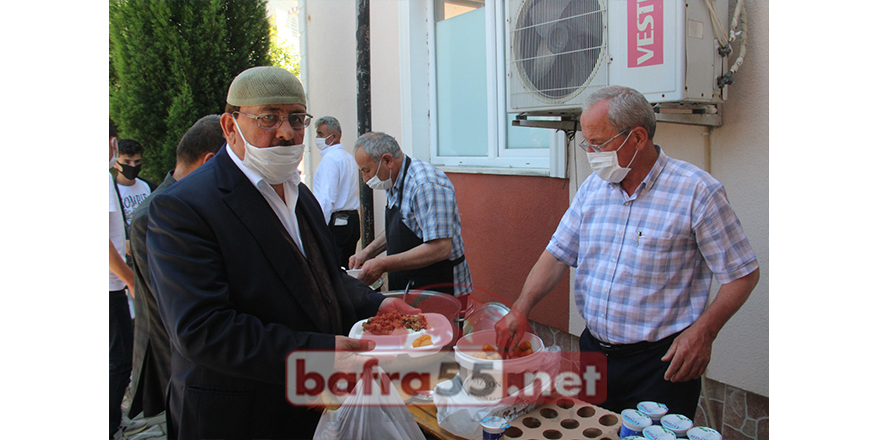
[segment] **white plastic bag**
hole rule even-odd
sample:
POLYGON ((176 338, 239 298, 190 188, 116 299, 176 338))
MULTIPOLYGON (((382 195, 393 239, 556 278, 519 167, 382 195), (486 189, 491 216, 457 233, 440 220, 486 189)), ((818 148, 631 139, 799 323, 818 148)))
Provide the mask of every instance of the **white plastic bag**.
MULTIPOLYGON (((551 392, 552 384, 539 381, 533 382, 515 394, 507 396, 497 400, 485 400, 470 395, 464 391, 463 379, 457 374, 451 379, 437 384, 435 388, 434 399, 437 409, 437 419, 439 426, 453 434, 462 437, 476 440, 482 438, 482 428, 480 423, 483 418, 490 416, 498 416, 511 421, 529 412, 538 406, 540 400, 551 392)), ((559 370, 560 356, 558 352, 544 352, 540 370, 555 375, 559 370)))
MULTIPOLYGON (((406 407, 398 392, 391 386, 388 393, 382 393, 378 380, 370 379, 372 383, 369 393, 365 392, 364 379, 360 377, 353 393, 346 398, 341 407, 334 411, 325 409, 314 435, 315 440, 355 439, 370 440, 396 440, 425 439, 413 416, 406 407)), ((378 368, 380 376, 385 372, 378 368)))

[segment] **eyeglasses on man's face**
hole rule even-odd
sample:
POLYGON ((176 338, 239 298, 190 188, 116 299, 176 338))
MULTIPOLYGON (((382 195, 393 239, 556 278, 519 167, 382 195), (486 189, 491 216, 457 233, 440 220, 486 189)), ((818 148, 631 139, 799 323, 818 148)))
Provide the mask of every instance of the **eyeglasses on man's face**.
POLYGON ((615 139, 627 132, 633 130, 628 128, 621 131, 607 141, 597 145, 595 144, 591 144, 585 139, 578 144, 586 152, 600 152, 603 147, 611 142, 615 139))
POLYGON ((286 118, 282 115, 277 113, 266 113, 255 115, 239 111, 237 111, 232 114, 240 114, 256 120, 260 128, 267 129, 277 129, 282 125, 285 119, 287 119, 292 129, 302 129, 309 126, 312 116, 307 113, 291 113, 286 118))

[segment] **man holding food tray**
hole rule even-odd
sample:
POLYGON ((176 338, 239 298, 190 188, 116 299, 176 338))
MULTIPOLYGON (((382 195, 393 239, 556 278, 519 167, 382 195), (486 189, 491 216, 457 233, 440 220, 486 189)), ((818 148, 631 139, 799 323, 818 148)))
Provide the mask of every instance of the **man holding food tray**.
POLYGON ((496 324, 497 344, 502 351, 516 345, 523 336, 529 311, 556 286, 571 266, 575 268, 574 293, 576 305, 587 325, 580 339, 581 352, 603 352, 607 361, 607 397, 604 408, 619 412, 644 400, 664 402, 671 412, 694 417, 701 389, 701 378, 710 360, 712 343, 723 326, 744 303, 759 280, 758 262, 720 182, 698 167, 669 157, 653 141, 656 123, 653 109, 641 93, 627 87, 611 86, 593 93, 583 107, 580 122, 584 140, 581 145, 594 172, 583 182, 548 245, 532 269, 511 312, 496 324), (722 284, 714 301, 708 302, 713 275, 722 284))
POLYGON ((275 67, 254 67, 239 74, 229 87, 226 111, 219 120, 227 143, 212 159, 154 198, 150 207, 147 240, 150 273, 161 316, 170 337, 172 356, 172 374, 168 389, 168 439, 225 438, 311 438, 322 412, 289 404, 286 398, 286 360, 291 353, 315 350, 360 351, 372 348, 375 343, 341 336, 359 320, 384 312, 418 313, 400 299, 386 298, 340 270, 335 242, 316 199, 300 179, 297 168, 302 158, 304 131, 312 118, 306 111, 306 97, 300 81, 289 71, 275 67))

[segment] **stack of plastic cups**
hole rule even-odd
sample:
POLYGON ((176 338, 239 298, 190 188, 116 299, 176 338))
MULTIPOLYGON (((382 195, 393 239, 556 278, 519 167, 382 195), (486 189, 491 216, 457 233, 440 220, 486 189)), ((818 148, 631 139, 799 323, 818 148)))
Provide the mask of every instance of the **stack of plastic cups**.
POLYGON ((661 418, 661 425, 666 428, 675 433, 677 438, 687 438, 687 431, 693 428, 693 422, 686 416, 678 414, 669 414, 661 418))
POLYGON ((644 430, 642 435, 644 436, 646 440, 676 440, 676 434, 672 431, 660 425, 652 425, 644 430))
POLYGON ((664 404, 656 402, 650 401, 644 401, 637 404, 637 409, 650 417, 654 425, 661 425, 661 418, 666 415, 668 411, 668 407, 664 404))
POLYGON ((622 424, 620 430, 620 437, 634 436, 641 435, 644 429, 652 425, 650 417, 640 411, 633 409, 624 409, 621 413, 622 424))
POLYGON ((700 426, 702 427, 695 427, 687 431, 687 438, 690 440, 722 440, 721 434, 717 431, 711 428, 700 426))

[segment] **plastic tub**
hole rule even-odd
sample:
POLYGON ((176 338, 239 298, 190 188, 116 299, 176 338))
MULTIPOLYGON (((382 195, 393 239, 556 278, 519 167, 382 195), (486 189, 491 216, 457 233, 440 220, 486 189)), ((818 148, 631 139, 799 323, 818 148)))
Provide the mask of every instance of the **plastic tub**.
POLYGON ((644 429, 652 425, 652 421, 649 416, 638 410, 632 409, 626 409, 621 412, 622 424, 620 432, 620 437, 624 437, 637 435, 641 435, 644 429))
MULTIPOLYGON (((483 379, 483 384, 490 382, 489 388, 494 389, 484 397, 491 399, 500 398, 504 395, 502 387, 505 382, 505 376, 522 374, 528 371, 536 371, 542 366, 544 345, 539 336, 528 332, 522 340, 530 342, 533 353, 529 355, 514 359, 498 360, 491 360, 475 357, 474 354, 483 352, 482 347, 486 344, 496 347, 496 335, 494 330, 485 330, 471 333, 460 338, 454 349, 454 355, 459 367, 459 375, 467 382, 472 374, 477 371, 475 366, 479 365, 479 378, 483 379)), ((524 383, 523 386, 530 385, 524 383)))
POLYGON ((502 437, 506 429, 510 426, 506 419, 496 416, 489 416, 491 417, 486 417, 481 420, 481 425, 483 432, 482 440, 497 440, 502 437))
POLYGON ((677 438, 675 433, 667 428, 659 425, 652 425, 644 430, 642 434, 647 440, 674 440, 677 438))
POLYGON ((661 425, 675 433, 677 437, 685 438, 688 430, 694 427, 691 419, 681 414, 669 414, 661 418, 661 425))
POLYGON ((687 431, 687 438, 690 440, 722 440, 722 437, 720 433, 712 428, 700 426, 701 427, 695 427, 687 431))
POLYGON ((637 409, 647 415, 651 418, 654 425, 659 425, 663 416, 665 416, 668 412, 668 407, 664 404, 656 402, 650 401, 644 401, 637 404, 637 409))

